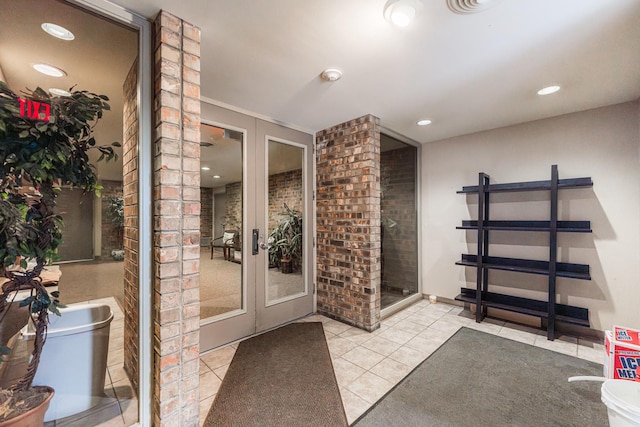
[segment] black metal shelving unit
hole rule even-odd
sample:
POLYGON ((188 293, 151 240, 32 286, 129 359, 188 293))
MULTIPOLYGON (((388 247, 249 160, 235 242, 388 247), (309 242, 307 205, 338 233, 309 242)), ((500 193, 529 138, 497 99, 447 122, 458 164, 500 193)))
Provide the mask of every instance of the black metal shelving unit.
POLYGON ((547 181, 539 181, 502 184, 490 184, 490 175, 480 172, 478 186, 465 186, 458 194, 478 194, 478 221, 465 221, 456 229, 477 230, 477 255, 463 254, 461 259, 455 264, 477 268, 476 289, 462 288, 460 294, 454 299, 476 305, 476 321, 481 322, 486 315, 488 307, 539 317, 547 321, 547 338, 551 340, 555 339, 555 324, 559 321, 589 327, 588 309, 556 303, 556 278, 560 277, 584 280, 590 280, 589 265, 557 262, 557 236, 558 232, 591 233, 590 221, 558 221, 558 190, 563 189, 592 187, 591 177, 558 180, 557 164, 551 167, 551 179, 547 181), (550 221, 490 221, 490 193, 515 192, 550 191, 550 221), (549 233, 549 261, 543 261, 489 256, 489 243, 490 231, 520 231, 549 233), (488 272, 493 269, 543 275, 547 275, 549 279, 547 301, 542 301, 489 292, 488 287, 488 272))

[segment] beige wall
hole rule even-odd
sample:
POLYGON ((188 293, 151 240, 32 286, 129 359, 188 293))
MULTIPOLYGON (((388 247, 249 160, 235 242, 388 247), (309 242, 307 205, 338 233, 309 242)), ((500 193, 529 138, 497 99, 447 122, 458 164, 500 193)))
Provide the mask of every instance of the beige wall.
POLYGON ((2 81, 6 83, 6 80, 3 73, 2 68, 0 65, 0 81, 2 81))
MULTIPOLYGON (((523 124, 425 144, 422 151, 423 292, 453 299, 463 286, 475 287, 475 269, 454 265, 462 253, 476 253, 476 233, 456 229, 462 219, 477 219, 477 196, 455 194, 463 185, 477 185, 479 171, 489 173, 492 183, 499 183, 550 179, 551 164, 558 164, 560 178, 592 176, 594 188, 560 190, 559 220, 590 220, 593 234, 559 234, 559 261, 590 264, 592 281, 558 278, 558 302, 589 308, 592 327, 600 330, 609 329, 613 323, 638 327, 640 303, 640 108, 637 101, 523 124)), ((492 196, 491 219, 548 219, 549 195, 542 192, 496 194, 492 196)), ((490 255, 548 260, 548 235, 534 233, 492 232, 490 255)), ((490 291, 546 300, 547 277, 497 271, 490 271, 490 291)))

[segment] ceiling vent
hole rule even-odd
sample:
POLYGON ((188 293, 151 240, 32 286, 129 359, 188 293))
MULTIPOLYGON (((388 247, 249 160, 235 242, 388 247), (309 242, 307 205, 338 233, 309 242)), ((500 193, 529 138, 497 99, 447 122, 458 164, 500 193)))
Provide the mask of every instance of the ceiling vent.
POLYGON ((492 7, 496 5, 500 0, 447 0, 447 4, 450 10, 455 13, 460 14, 468 14, 481 12, 492 7))

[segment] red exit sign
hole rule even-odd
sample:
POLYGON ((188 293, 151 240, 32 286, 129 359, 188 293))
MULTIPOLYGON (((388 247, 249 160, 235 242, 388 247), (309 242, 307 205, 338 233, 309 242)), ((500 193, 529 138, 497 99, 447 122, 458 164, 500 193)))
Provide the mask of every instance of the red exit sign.
POLYGON ((22 98, 18 98, 20 105, 20 116, 26 118, 36 120, 49 121, 50 117, 50 105, 45 103, 26 99, 22 98))

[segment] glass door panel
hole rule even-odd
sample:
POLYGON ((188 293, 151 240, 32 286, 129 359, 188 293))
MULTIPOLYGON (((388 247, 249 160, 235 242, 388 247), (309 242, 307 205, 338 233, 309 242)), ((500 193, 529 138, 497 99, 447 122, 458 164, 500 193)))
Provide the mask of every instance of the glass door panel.
POLYGON ((243 300, 244 290, 242 272, 243 198, 243 163, 242 153, 244 141, 244 132, 217 126, 201 124, 201 242, 200 303, 201 319, 227 315, 244 308, 243 300), (217 224, 213 218, 218 218, 217 224))
POLYGON ((280 302, 305 292, 303 227, 304 196, 305 192, 303 176, 304 156, 304 147, 294 145, 269 139, 268 144, 268 228, 269 255, 268 270, 266 276, 266 306, 280 302))
POLYGON ((246 225, 255 222, 255 214, 249 208, 256 191, 250 183, 255 181, 254 167, 255 163, 254 156, 248 155, 255 137, 255 119, 242 114, 203 103, 201 132, 201 238, 200 271, 201 329, 200 340, 201 351, 205 351, 253 334, 255 330, 255 269, 252 265, 251 246, 251 227, 246 225))

